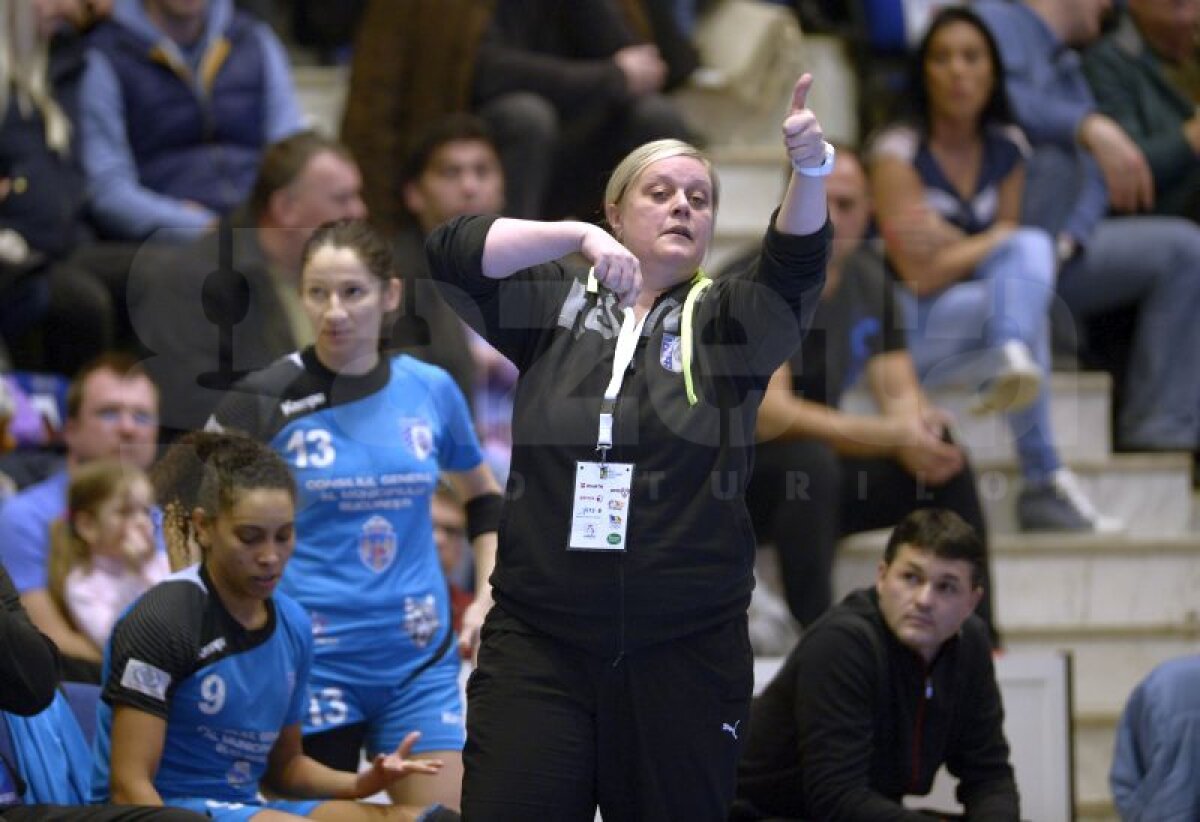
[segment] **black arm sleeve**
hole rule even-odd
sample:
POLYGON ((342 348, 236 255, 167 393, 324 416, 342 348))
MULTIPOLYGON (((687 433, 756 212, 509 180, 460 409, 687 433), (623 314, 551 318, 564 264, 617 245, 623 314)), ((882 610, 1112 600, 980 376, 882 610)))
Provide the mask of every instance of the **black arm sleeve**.
POLYGON ((496 217, 458 217, 434 230, 426 240, 426 251, 431 273, 444 299, 459 316, 522 371, 526 370, 549 340, 557 325, 560 309, 575 281, 559 262, 553 262, 528 268, 502 280, 488 278, 482 274, 482 260, 486 236, 496 217))
POLYGON ((751 386, 763 387, 774 371, 796 351, 812 322, 821 294, 832 233, 830 222, 811 235, 788 235, 775 230, 773 214, 756 264, 736 276, 718 279, 701 300, 696 310, 695 325, 700 334, 699 344, 714 343, 723 348, 724 363, 704 370, 748 379, 751 386), (715 334, 706 330, 711 323, 715 334))
POLYGON ((204 591, 189 581, 168 581, 153 588, 117 623, 111 639, 108 678, 103 685, 102 698, 111 705, 127 705, 164 719, 168 717, 170 696, 176 686, 194 672, 199 649, 200 622, 206 609, 204 591))
POLYGON ((56 646, 33 625, 20 602, 17 592, 7 572, 0 566, 0 665, 0 710, 26 716, 37 714, 48 706, 52 700, 59 680, 59 658, 56 646))

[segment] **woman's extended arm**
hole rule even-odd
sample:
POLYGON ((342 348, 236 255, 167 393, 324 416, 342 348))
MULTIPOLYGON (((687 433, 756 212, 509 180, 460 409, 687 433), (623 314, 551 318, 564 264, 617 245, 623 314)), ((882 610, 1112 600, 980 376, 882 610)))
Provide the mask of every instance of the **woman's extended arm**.
POLYGON ((299 725, 290 725, 282 729, 270 753, 264 781, 268 786, 284 795, 303 798, 355 800, 365 798, 385 789, 394 782, 411 774, 436 774, 442 767, 441 760, 426 759, 414 760, 406 758, 421 734, 410 731, 395 752, 387 755, 379 754, 371 762, 371 767, 359 773, 344 772, 332 769, 303 753, 300 729, 299 725))
POLYGON ((599 282, 621 297, 623 305, 632 305, 641 289, 640 265, 636 257, 607 232, 597 226, 576 221, 546 222, 501 218, 492 223, 485 241, 482 259, 482 273, 490 279, 504 279, 521 270, 574 253, 581 253, 594 265, 594 273, 599 282))
MULTIPOLYGON (((795 83, 790 111, 783 124, 784 141, 792 167, 813 168, 821 166, 825 157, 825 142, 822 129, 814 114, 806 105, 807 97, 813 82, 812 75, 805 73, 795 83)), ((808 235, 820 230, 826 221, 827 209, 824 178, 807 176, 793 170, 775 222, 776 229, 785 234, 808 235)))
MULTIPOLYGON (((497 544, 497 531, 491 530, 479 533, 471 540, 474 554, 475 582, 475 598, 463 614, 459 642, 460 654, 467 659, 472 659, 479 645, 479 633, 485 617, 493 604, 490 579, 495 563, 497 544)), ((500 490, 491 471, 484 463, 473 469, 461 472, 448 472, 447 478, 459 499, 469 501, 488 496, 498 494, 500 490)))

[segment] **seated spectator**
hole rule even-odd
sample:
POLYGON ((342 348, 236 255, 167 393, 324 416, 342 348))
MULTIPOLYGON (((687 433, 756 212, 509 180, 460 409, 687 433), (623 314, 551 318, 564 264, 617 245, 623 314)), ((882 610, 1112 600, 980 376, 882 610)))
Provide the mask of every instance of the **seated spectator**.
POLYGON ((967 819, 1019 820, 1018 796, 1003 730, 1003 709, 985 626, 972 612, 981 598, 985 557, 979 536, 955 514, 941 509, 922 509, 909 515, 897 525, 888 542, 874 588, 858 590, 834 607, 806 633, 770 684, 753 703, 739 775, 733 819, 854 820, 928 820, 930 816, 903 808, 902 797, 926 795, 943 763, 958 780, 957 796, 967 819))
POLYGON ((674 104, 663 94, 669 68, 654 43, 640 42, 616 5, 602 0, 579 0, 570 4, 547 0, 499 0, 477 51, 471 106, 494 130, 508 184, 507 214, 522 218, 557 218, 574 215, 589 217, 600 194, 603 176, 627 151, 646 142, 665 137, 689 138, 689 131, 674 104))
POLYGON ((142 365, 163 390, 163 429, 171 436, 201 428, 236 377, 266 365, 312 341, 312 330, 298 294, 302 249, 314 230, 326 221, 367 215, 361 196, 362 177, 353 159, 341 144, 311 132, 298 133, 268 148, 248 203, 232 219, 228 266, 222 265, 221 234, 215 231, 191 244, 147 252, 132 273, 130 300, 134 327, 149 356, 142 365), (223 328, 231 335, 228 359, 224 359, 218 341, 223 328))
POLYGON ((42 803, 42 794, 72 793, 63 783, 71 779, 70 772, 82 763, 57 761, 54 769, 37 768, 20 755, 29 746, 37 753, 69 735, 60 722, 75 722, 58 693, 59 676, 57 652, 52 642, 34 627, 25 613, 8 574, 0 564, 0 673, 0 721, 9 727, 2 732, 14 738, 17 761, 0 758, 0 820, 7 822, 174 822, 201 822, 205 817, 184 810, 105 806, 74 807, 42 803), (14 726, 22 729, 13 734, 14 726))
POLYGON ((467 516, 465 508, 453 490, 440 482, 431 500, 433 534, 440 565, 448 585, 452 625, 455 633, 460 633, 463 613, 473 600, 473 593, 462 584, 470 578, 464 571, 464 565, 467 560, 469 544, 467 538, 467 516))
POLYGON ((1111 117, 1138 146, 1153 176, 1153 212, 1200 220, 1200 118, 1195 101, 1176 81, 1175 70, 1195 59, 1200 25, 1200 4, 1192 0, 1129 0, 1127 12, 1122 15, 1115 29, 1085 51, 1083 68, 1096 99, 1098 110, 1111 117))
POLYGON ((313 631, 308 615, 293 599, 274 591, 294 548, 295 487, 287 465, 267 447, 240 435, 198 434, 176 443, 163 459, 165 474, 191 473, 195 499, 163 499, 164 504, 193 511, 190 519, 171 518, 168 527, 184 525, 201 548, 203 560, 151 589, 118 623, 106 651, 106 676, 99 713, 92 789, 94 799, 187 808, 220 820, 305 817, 344 820, 458 819, 440 808, 419 809, 357 803, 410 774, 437 774, 441 762, 406 758, 419 734, 410 732, 394 753, 377 755, 362 773, 335 771, 308 757, 302 751, 300 724, 309 707, 308 677, 313 653, 313 631), (290 798, 262 800, 258 792, 260 783, 275 796, 290 798))
POLYGON ((111 239, 134 240, 197 237, 243 202, 250 191, 265 147, 303 128, 303 122, 284 49, 267 25, 234 8, 232 0, 116 0, 111 21, 97 28, 92 39, 81 90, 83 156, 94 220, 111 239))
MULTIPOLYGON (((802 626, 811 625, 831 604, 832 569, 837 540, 847 534, 888 526, 916 507, 948 507, 965 518, 986 543, 986 528, 972 473, 962 448, 950 439, 951 418, 923 395, 905 342, 904 325, 896 315, 893 287, 876 252, 861 245, 871 214, 865 174, 854 151, 839 147, 835 169, 826 179, 829 214, 835 228, 835 239, 820 303, 803 347, 776 373, 760 407, 754 472, 746 495, 760 541, 773 544, 778 552, 785 594, 793 615, 802 626), (844 390, 863 377, 880 407, 877 414, 851 414, 837 410, 844 390)), ((989 606, 981 611, 995 638, 989 606)))
POLYGON ((402 317, 419 316, 428 332, 427 341, 413 338, 414 327, 403 320, 396 325, 392 343, 404 351, 443 368, 454 377, 465 397, 472 398, 476 387, 476 370, 464 325, 444 301, 431 280, 424 247, 425 237, 437 226, 454 217, 467 214, 500 213, 504 204, 505 182, 498 155, 486 123, 470 114, 458 113, 442 118, 426 129, 402 169, 402 192, 409 221, 399 232, 396 243, 397 264, 406 287, 402 317))
POLYGON ((84 367, 72 381, 67 394, 67 418, 64 434, 67 450, 67 467, 7 500, 0 510, 0 558, 12 576, 22 602, 36 626, 53 640, 65 658, 67 679, 95 682, 98 677, 100 656, 95 646, 63 617, 49 591, 48 569, 51 524, 66 513, 70 473, 86 463, 103 458, 120 458, 141 469, 148 467, 156 455, 158 395, 155 385, 128 355, 104 354, 84 367))
POLYGON ((1129 698, 1119 724, 1110 781, 1115 804, 1123 822, 1163 822, 1167 820, 1192 820, 1200 818, 1200 782, 1196 779, 1200 768, 1200 656, 1192 655, 1162 663, 1140 683, 1129 698))
MULTIPOLYGON (((397 259, 400 271, 416 287, 405 293, 405 315, 415 314, 428 322, 429 346, 407 345, 402 349, 448 370, 473 406, 477 427, 489 463, 500 478, 506 478, 511 450, 512 391, 516 382, 516 369, 486 341, 460 321, 433 286, 424 249, 425 238, 435 227, 459 215, 499 213, 504 205, 505 180, 496 148, 486 124, 476 116, 460 113, 447 116, 426 130, 403 170, 403 200, 410 219, 397 239, 397 259)), ((392 342, 403 343, 404 321, 399 322, 392 342)))
POLYGON ((1200 309, 1200 228, 1181 218, 1142 216, 1105 219, 1107 210, 1133 211, 1150 207, 1154 184, 1142 153, 1120 126, 1098 109, 1072 46, 1082 46, 1098 37, 1105 3, 1063 3, 1056 0, 977 0, 973 6, 999 44, 1012 115, 1032 143, 1022 221, 1043 228, 1054 237, 1058 261, 1057 294, 1079 324, 1123 308, 1136 310, 1116 428, 1116 446, 1130 450, 1195 450, 1200 439, 1200 358, 1189 354, 1200 350, 1200 324, 1194 321, 1200 309))
POLYGON ((1107 530, 1117 526, 1099 515, 1080 489, 1076 476, 1061 463, 1052 432, 1047 374, 1050 368, 1049 311, 1054 294, 1055 260, 1050 236, 1039 228, 1020 228, 1020 205, 1024 187, 1026 141, 1010 122, 999 54, 989 32, 969 9, 951 6, 935 15, 916 55, 913 85, 914 124, 889 127, 876 137, 871 154, 871 183, 889 265, 905 287, 897 291, 911 328, 910 349, 925 386, 966 378, 978 382, 975 412, 1005 411, 1013 435, 1024 485, 1017 500, 1017 519, 1022 530, 1107 530))
POLYGON ((0 64, 0 346, 8 348, 12 367, 72 374, 98 351, 109 349, 113 340, 113 306, 106 288, 92 273, 67 260, 87 236, 83 220, 85 184, 79 161, 79 89, 84 63, 83 39, 73 24, 84 14, 84 0, 27 0, 9 5, 0 16, 0 48, 7 56, 0 64))
POLYGON ((139 469, 114 459, 101 459, 78 467, 72 472, 66 516, 52 525, 49 573, 49 592, 65 618, 101 652, 119 615, 146 590, 170 573, 166 554, 156 549, 153 516, 153 493, 146 475, 139 469))

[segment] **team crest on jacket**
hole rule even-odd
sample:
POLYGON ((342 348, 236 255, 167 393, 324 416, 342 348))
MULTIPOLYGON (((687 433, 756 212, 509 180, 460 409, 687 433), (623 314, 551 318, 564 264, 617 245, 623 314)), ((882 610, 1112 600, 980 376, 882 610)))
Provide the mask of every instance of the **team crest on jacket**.
POLYGON ((434 442, 432 428, 428 421, 420 418, 405 418, 400 420, 401 439, 405 446, 420 460, 426 460, 434 451, 434 442))
POLYGON ((660 349, 660 363, 663 368, 674 373, 681 373, 683 368, 682 361, 682 354, 680 337, 664 332, 660 349))
POLYGON ((365 566, 377 573, 381 573, 393 563, 396 553, 397 541, 395 532, 391 524, 381 516, 373 516, 362 525, 359 540, 359 556, 365 566))
POLYGON ((426 648, 436 633, 440 625, 437 614, 436 601, 432 594, 427 594, 423 596, 406 596, 404 604, 404 629, 417 648, 426 648))

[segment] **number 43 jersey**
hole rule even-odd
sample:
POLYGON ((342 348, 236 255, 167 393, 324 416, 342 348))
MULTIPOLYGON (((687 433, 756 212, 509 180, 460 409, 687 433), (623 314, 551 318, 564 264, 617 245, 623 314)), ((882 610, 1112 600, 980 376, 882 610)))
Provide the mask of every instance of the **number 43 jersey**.
POLYGON ((272 747, 284 727, 300 722, 308 706, 308 679, 312 656, 311 627, 307 616, 296 602, 279 593, 267 601, 268 621, 260 630, 248 631, 227 612, 201 566, 194 566, 169 577, 142 596, 118 622, 106 649, 92 782, 92 801, 108 801, 112 713, 116 706, 129 706, 167 721, 163 751, 154 782, 160 795, 167 798, 201 798, 235 802, 254 801, 272 747))
POLYGON ((366 685, 395 683, 447 646, 451 633, 448 593, 434 543, 430 506, 440 471, 466 471, 481 464, 482 455, 464 397, 446 371, 404 355, 381 359, 374 369, 363 375, 339 375, 324 368, 310 348, 284 358, 241 382, 219 408, 214 421, 218 427, 242 430, 270 444, 289 463, 297 482, 296 548, 280 587, 309 611, 315 638, 315 668, 321 677, 366 685))

